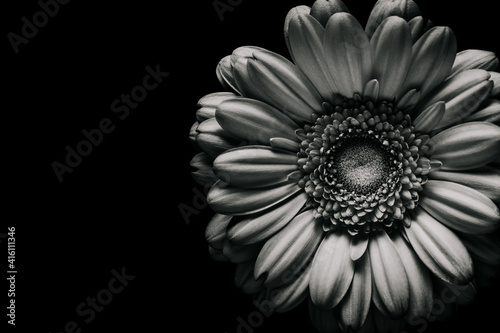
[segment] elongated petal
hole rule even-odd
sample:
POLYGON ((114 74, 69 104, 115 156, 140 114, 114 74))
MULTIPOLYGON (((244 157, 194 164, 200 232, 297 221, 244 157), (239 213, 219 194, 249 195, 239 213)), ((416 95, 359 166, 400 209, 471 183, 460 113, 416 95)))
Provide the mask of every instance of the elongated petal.
POLYGON ((293 18, 297 15, 304 14, 309 14, 311 9, 309 6, 301 5, 293 8, 288 12, 285 18, 284 25, 284 36, 285 42, 289 51, 289 53, 294 62, 295 62, 295 57, 294 57, 292 49, 290 45, 289 36, 289 24, 292 18, 293 18))
POLYGON ((360 234, 358 236, 354 237, 351 238, 350 247, 350 256, 353 261, 356 261, 360 259, 364 254, 365 253, 368 246, 369 239, 366 235, 360 234))
POLYGON ((312 300, 315 305, 327 309, 335 307, 342 299, 346 293, 351 283, 354 273, 354 263, 350 258, 350 236, 339 232, 329 232, 322 242, 314 258, 312 266, 312 273, 309 287, 312 300))
POLYGON ((460 236, 463 243, 466 247, 470 253, 473 259, 478 260, 484 263, 491 265, 496 265, 500 264, 500 240, 496 234, 488 235, 474 235, 464 234, 460 236))
POLYGON ((348 331, 351 330, 356 331, 361 328, 366 320, 370 307, 372 296, 372 276, 369 257, 367 254, 361 258, 355 265, 355 271, 351 286, 342 300, 339 305, 340 311, 339 322, 344 331, 348 331))
POLYGON ((327 72, 326 63, 324 58, 322 40, 323 42, 324 29, 319 22, 310 15, 306 14, 294 16, 291 20, 289 26, 289 40, 291 49, 294 55, 294 59, 296 64, 310 80, 316 88, 324 101, 333 102, 333 93, 337 91, 335 84, 327 72))
POLYGON ((350 99, 356 93, 361 94, 372 70, 372 58, 369 40, 358 21, 351 15, 347 13, 337 13, 330 18, 325 29, 325 33, 323 43, 325 57, 329 71, 333 79, 337 84, 340 94, 350 99))
POLYGON ((455 36, 449 27, 435 27, 426 32, 414 45, 412 49, 412 59, 406 80, 400 92, 404 92, 414 88, 421 92, 422 97, 448 77, 456 55, 457 46, 455 36))
POLYGON ((420 198, 419 204, 436 219, 447 226, 458 231, 471 234, 481 234, 488 233, 497 229, 500 224, 500 212, 495 204, 485 195, 469 187, 452 182, 437 180, 429 180, 425 185, 425 189, 420 198))
POLYGON ((417 207, 412 212, 412 222, 410 227, 405 229, 406 234, 414 250, 422 261, 434 275, 445 281, 463 285, 471 281, 473 274, 473 267, 472 260, 466 248, 457 236, 449 229, 434 218, 422 208, 417 207))
POLYGON ((215 214, 208 224, 206 229, 205 234, 206 239, 210 246, 216 249, 222 249, 224 242, 226 238, 226 231, 229 224, 233 216, 229 216, 221 214, 215 214))
POLYGON ((204 121, 198 126, 197 131, 199 133, 196 137, 196 142, 202 151, 214 158, 223 152, 229 149, 236 147, 239 142, 234 138, 228 132, 223 130, 217 122, 215 118, 211 118, 204 121))
POLYGON ((429 176, 430 179, 442 180, 456 183, 464 185, 482 193, 496 203, 500 203, 500 170, 487 166, 486 166, 465 172, 457 172, 438 170, 440 171, 432 172, 429 176))
POLYGON ((412 40, 412 44, 414 44, 422 35, 424 30, 425 24, 425 22, 422 16, 417 16, 408 21, 408 23, 410 28, 412 40))
POLYGON ((313 85, 305 75, 292 63, 285 58, 269 51, 255 51, 253 55, 255 59, 249 59, 247 63, 247 69, 250 80, 246 83, 254 86, 248 91, 251 91, 251 97, 265 102, 279 109, 296 121, 303 123, 310 120, 311 114, 320 110, 322 101, 321 97, 313 85))
POLYGON ((307 194, 302 192, 303 193, 298 193, 285 201, 276 207, 273 207, 267 211, 247 216, 242 220, 230 227, 227 233, 227 237, 235 244, 243 245, 255 243, 265 240, 279 231, 291 221, 304 205, 308 198, 307 194))
POLYGON ((264 146, 244 146, 227 151, 218 156, 213 163, 214 171, 219 178, 224 180, 231 185, 244 188, 249 188, 266 187, 286 182, 288 174, 298 169, 296 154, 285 152, 264 146))
POLYGON ((296 137, 294 133, 298 126, 288 117, 275 108, 265 103, 252 99, 240 97, 226 100, 218 105, 216 112, 216 119, 223 129, 231 134, 235 137, 254 143, 268 145, 271 137, 282 137, 297 141, 296 137))
POLYGON ((276 138, 271 138, 269 144, 270 142, 271 147, 279 149, 281 149, 294 153, 298 152, 300 148, 300 145, 294 140, 292 140, 284 138, 274 137, 276 138))
POLYGON ((469 122, 476 121, 486 121, 500 125, 500 101, 493 99, 489 99, 481 105, 479 109, 475 112, 470 115, 465 121, 469 122))
POLYGON ((233 74, 233 67, 231 63, 231 55, 229 55, 220 60, 216 68, 216 75, 218 79, 221 84, 226 90, 233 91, 239 95, 241 95, 237 87, 233 74))
POLYGON ((390 101, 396 96, 406 78, 410 63, 412 50, 411 35, 409 27, 406 21, 400 17, 392 16, 383 21, 376 31, 370 41, 373 58, 373 67, 372 78, 377 79, 380 84, 380 90, 379 95, 381 99, 390 101))
POLYGON ((312 257, 322 239, 322 232, 321 224, 314 219, 312 210, 309 210, 297 216, 284 228, 278 233, 267 241, 258 256, 255 267, 254 275, 257 279, 265 273, 265 285, 280 285, 285 283, 286 275, 295 269, 301 269, 312 257), (291 267, 295 264, 295 268, 291 267))
POLYGON ((222 102, 228 99, 236 97, 235 93, 225 92, 215 92, 217 93, 212 93, 204 96, 198 101, 197 106, 196 117, 198 122, 202 122, 205 120, 215 117, 216 107, 222 102))
POLYGON ((198 170, 192 172, 191 174, 194 180, 201 185, 207 188, 211 187, 218 179, 216 175, 213 173, 212 166, 213 162, 213 158, 206 153, 202 152, 194 156, 189 165, 198 170))
POLYGON ((324 27, 327 23, 329 19, 333 14, 341 12, 349 12, 348 8, 342 1, 338 0, 316 0, 311 8, 310 15, 313 17, 324 27))
POLYGON ((241 263, 237 264, 234 277, 236 287, 240 289, 243 293, 248 294, 253 294, 263 290, 262 279, 255 280, 253 276, 253 272, 255 261, 248 261, 241 263))
POLYGON ((424 133, 429 133, 435 130, 441 126, 440 124, 445 114, 446 110, 446 104, 444 101, 440 101, 433 104, 428 107, 416 117, 413 123, 416 131, 424 133))
POLYGON ((437 134, 431 138, 433 152, 431 157, 440 161, 443 163, 442 170, 464 170, 476 168, 483 166, 495 160, 500 155, 500 127, 487 122, 471 122, 457 125, 437 134))
POLYGON ((470 49, 459 52, 456 57, 453 67, 450 74, 450 77, 467 70, 472 69, 495 70, 498 66, 499 62, 496 56, 493 52, 473 49, 470 49))
POLYGON ((367 36, 371 38, 381 23, 387 18, 391 16, 395 16, 402 17, 403 14, 400 8, 396 2, 392 1, 379 0, 374 6, 371 12, 366 25, 365 31, 367 36))
POLYGON ((418 103, 417 108, 423 110, 436 103, 436 102, 443 101, 448 103, 464 93, 465 92, 485 82, 490 78, 490 74, 486 71, 478 69, 473 69, 462 72, 440 84, 435 90, 426 96, 418 103))
POLYGON ((419 258, 400 232, 394 232, 393 235, 392 240, 397 251, 401 259, 406 272, 409 284, 409 306, 407 316, 413 320, 427 318, 431 311, 433 299, 432 282, 429 271, 419 258))
POLYGON ((379 82, 375 79, 372 79, 366 83, 365 87, 363 91, 363 97, 367 98, 376 103, 379 97, 380 86, 379 82))
POLYGON ((373 279, 373 301, 377 308, 386 316, 392 318, 401 318, 408 309, 409 297, 409 285, 404 266, 393 243, 385 231, 382 231, 371 237, 368 250, 370 260, 373 279))
POLYGON ((500 73, 491 71, 489 71, 490 76, 491 74, 490 80, 493 81, 493 88, 491 92, 491 97, 495 98, 499 98, 500 96, 500 73))
POLYGON ((300 304, 308 295, 308 287, 311 271, 311 263, 308 263, 306 267, 302 271, 295 274, 287 279, 288 280, 286 284, 277 288, 269 289, 268 298, 271 300, 275 307, 275 311, 279 313, 282 312, 286 312, 291 310, 300 304))
POLYGON ((287 184, 282 184, 275 187, 260 189, 244 189, 230 186, 219 180, 210 190, 207 197, 208 202, 213 210, 217 212, 228 215, 245 215, 262 211, 277 204, 301 190, 295 183, 287 184))

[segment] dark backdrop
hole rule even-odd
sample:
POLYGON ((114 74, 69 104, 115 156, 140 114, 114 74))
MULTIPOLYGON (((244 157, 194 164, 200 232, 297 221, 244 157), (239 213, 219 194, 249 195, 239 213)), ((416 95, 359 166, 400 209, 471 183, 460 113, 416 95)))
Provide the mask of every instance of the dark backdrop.
MULTIPOLYGON (((29 328, 42 332, 73 331, 72 321, 84 332, 158 331, 205 332, 238 332, 238 317, 245 319, 255 310, 250 297, 243 294, 233 286, 233 264, 211 262, 203 231, 212 214, 208 207, 186 221, 179 212, 179 204, 193 205, 194 189, 203 190, 190 179, 189 161, 196 151, 189 144, 188 133, 194 118, 196 102, 205 94, 221 90, 215 75, 216 62, 238 46, 257 45, 288 56, 283 39, 283 21, 289 8, 302 4, 311 5, 313 1, 284 1, 276 4, 261 0, 233 1, 233 10, 225 12, 221 21, 211 1, 131 1, 127 2, 73 1, 60 5, 53 17, 36 15, 41 9, 36 0, 3 3, 2 13, 4 62, 2 112, 3 215, 1 232, 6 233, 7 225, 16 227, 16 328, 10 331, 24 332, 29 328), (54 162, 64 163, 68 146, 74 150, 84 138, 83 130, 93 133, 103 122, 109 133, 94 137, 98 145, 59 181, 52 166, 54 162), (123 107, 113 113, 112 103, 142 84, 148 67, 170 73, 127 115, 123 107), (24 16, 32 23, 34 14, 43 26, 20 44, 16 54, 9 39, 10 31, 21 36, 24 16), (76 313, 90 308, 86 304, 98 295, 108 303, 94 316, 76 313), (117 273, 127 275, 127 285, 114 294, 109 292, 109 283, 117 273)), ((497 12, 488 1, 478 0, 466 3, 460 1, 418 2, 425 15, 439 25, 451 25, 457 36, 460 50, 470 48, 489 49, 499 54, 497 12)), ((444 323, 429 323, 426 332, 450 331, 472 324, 478 332, 497 324, 499 288, 495 285, 482 290, 474 304, 460 308, 457 314, 444 323)), ((307 314, 307 305, 303 305, 289 313, 272 315, 252 331, 258 332, 312 331, 307 314)), ((351 11, 364 25, 374 1, 346 1, 351 11)), ((2 325, 6 322, 7 288, 2 290, 2 325)), ((1 254, 2 274, 6 273, 6 254, 1 254)))

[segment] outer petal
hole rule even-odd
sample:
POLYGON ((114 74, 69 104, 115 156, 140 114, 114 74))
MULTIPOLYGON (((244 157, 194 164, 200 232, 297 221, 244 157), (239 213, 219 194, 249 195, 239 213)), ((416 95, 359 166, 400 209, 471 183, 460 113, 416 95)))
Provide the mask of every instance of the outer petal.
POLYGON ((476 168, 483 166, 495 160, 500 154, 500 127, 487 122, 471 122, 452 127, 438 134, 431 138, 432 150, 431 157, 440 161, 443 163, 442 170, 464 170, 476 168))
POLYGON ((338 333, 342 332, 339 326, 337 319, 335 318, 334 311, 331 309, 326 310, 316 306, 310 298, 309 301, 309 315, 312 323, 316 330, 320 333, 338 333))
POLYGON ((254 244, 247 246, 241 246, 231 243, 227 238, 223 245, 223 253, 226 258, 231 262, 236 263, 241 263, 252 260, 256 259, 263 244, 262 243, 258 244, 254 244))
POLYGON ((222 249, 226 238, 226 231, 229 224, 232 218, 233 217, 221 214, 215 214, 208 224, 205 232, 205 236, 208 243, 212 248, 217 249, 222 249))
POLYGON ((286 275, 304 267, 308 264, 321 241, 323 231, 321 225, 314 219, 312 210, 309 210, 297 216, 282 230, 266 242, 259 255, 255 265, 254 275, 257 279, 265 273, 265 285, 281 285, 285 283, 286 275))
POLYGON ((208 194, 207 199, 211 207, 217 212, 228 215, 246 215, 262 211, 281 202, 296 193, 302 190, 297 184, 282 184, 271 188, 245 189, 228 186, 221 181, 219 181, 213 185, 208 194))
POLYGON ((375 5, 371 13, 366 26, 366 32, 369 37, 373 35, 378 27, 387 17, 392 16, 398 16, 403 18, 407 21, 409 21, 415 17, 421 15, 420 10, 417 5, 413 0, 379 0, 375 5))
POLYGON ((194 156, 189 165, 198 170, 192 172, 191 174, 194 180, 201 185, 207 188, 211 187, 219 178, 213 173, 212 166, 213 162, 213 158, 203 152, 194 156))
POLYGON ((358 21, 351 14, 345 13, 336 13, 329 20, 326 27, 323 43, 327 65, 334 81, 340 83, 337 84, 340 94, 350 99, 356 93, 361 94, 369 78, 372 68, 372 58, 369 40, 358 21))
POLYGON ((236 95, 232 93, 228 92, 215 92, 217 93, 212 93, 204 96, 198 101, 197 106, 196 117, 198 122, 202 122, 205 120, 215 117, 216 107, 222 102, 228 99, 236 97, 236 95))
POLYGON ((473 274, 473 267, 472 260, 464 245, 454 233, 427 213, 424 209, 417 207, 412 212, 412 219, 411 226, 405 229, 406 234, 413 248, 419 257, 434 275, 443 280, 452 283, 463 285, 471 281, 473 274))
POLYGON ((214 158, 223 152, 229 149, 236 147, 238 144, 238 140, 234 138, 231 134, 223 130, 222 128, 217 122, 215 118, 211 118, 204 121, 198 126, 197 130, 198 134, 196 137, 196 142, 202 151, 214 158))
POLYGON ((412 60, 405 83, 401 90, 401 94, 414 88, 420 91, 422 97, 447 78, 449 74, 455 59, 457 46, 455 37, 452 31, 447 27, 435 27, 426 32, 414 45, 412 51, 412 60))
POLYGON ((298 193, 285 201, 277 207, 273 207, 263 212, 246 216, 240 221, 231 226, 230 227, 227 233, 227 237, 235 244, 244 245, 256 243, 265 240, 273 235, 289 223, 302 208, 308 199, 308 195, 303 192, 302 193, 298 193))
POLYGON ((493 88, 491 93, 491 97, 498 98, 500 97, 500 73, 490 71, 489 74, 491 75, 490 80, 493 81, 493 88))
POLYGON ((370 259, 373 278, 373 300, 377 308, 386 316, 392 318, 399 318, 403 316, 408 309, 409 295, 409 285, 404 266, 393 243, 385 231, 381 231, 376 234, 370 239, 368 251, 370 259))
POLYGON ((442 118, 435 128, 440 129, 446 128, 458 122, 463 122, 471 114, 489 97, 492 87, 492 82, 488 80, 490 76, 487 71, 475 69, 462 72, 446 81, 429 94, 416 107, 422 109, 440 101, 444 101, 446 106, 445 112, 442 118))
POLYGON ((294 133, 298 126, 288 117, 276 109, 262 102, 252 99, 240 97, 226 100, 218 104, 215 116, 218 122, 224 130, 232 134, 234 137, 254 143, 268 145, 270 138, 277 137, 282 137, 297 141, 297 139, 294 133))
POLYGON ((474 235, 462 234, 461 239, 473 258, 474 259, 490 265, 496 265, 500 264, 500 240, 496 234, 488 235, 474 235))
POLYGON ((433 300, 433 293, 431 277, 427 268, 418 257, 411 247, 404 238, 400 232, 394 232, 392 239, 396 249, 401 259, 406 272, 409 284, 409 306, 407 316, 412 320, 427 318, 431 311, 433 300))
POLYGON ((355 265, 355 271, 351 286, 342 300, 339 305, 340 311, 340 316, 339 318, 340 324, 344 331, 356 331, 362 327, 366 320, 370 307, 372 296, 372 276, 369 256, 367 255, 361 258, 355 265))
POLYGON ((470 115, 465 121, 467 122, 478 121, 486 121, 494 123, 500 126, 500 101, 493 99, 489 99, 481 105, 479 109, 475 112, 470 115))
POLYGON ((323 240, 314 258, 312 265, 312 273, 309 286, 312 301, 317 306, 323 308, 333 308, 340 302, 346 293, 351 283, 354 273, 354 263, 350 258, 350 236, 339 232, 330 232, 323 240))
POLYGON ((293 8, 288 12, 286 18, 285 16, 284 31, 284 36, 285 42, 289 51, 291 58, 295 61, 294 55, 292 50, 290 46, 289 35, 289 24, 292 18, 293 18, 297 15, 304 14, 309 14, 311 9, 309 6, 301 5, 293 8))
POLYGON ((313 85, 303 73, 292 63, 285 58, 269 51, 255 51, 253 54, 254 58, 247 61, 246 66, 243 71, 239 70, 240 75, 235 77, 239 87, 242 86, 247 93, 248 97, 263 101, 281 110, 298 123, 303 123, 310 120, 311 114, 321 110, 321 97, 313 85))
POLYGON ((290 21, 289 26, 289 40, 291 51, 294 55, 294 60, 296 64, 305 74, 311 81, 317 89, 324 101, 333 102, 333 93, 337 91, 335 84, 328 74, 325 59, 323 53, 323 49, 322 40, 323 42, 324 29, 319 22, 310 15, 306 14, 298 15, 294 16, 290 21))
POLYGON ((467 70, 472 69, 495 70, 498 66, 499 62, 496 56, 493 52, 473 49, 470 49, 459 52, 456 57, 453 67, 451 71, 450 77, 467 70))
POLYGON ((255 280, 253 276, 253 272, 255 261, 248 261, 241 263, 237 264, 234 278, 236 287, 240 289, 244 293, 249 294, 253 294, 258 292, 263 289, 262 284, 262 279, 255 280))
POLYGON ((380 85, 379 95, 381 99, 390 101, 395 98, 405 79, 410 65, 412 49, 411 35, 409 27, 405 20, 396 16, 392 16, 383 21, 375 33, 370 41, 374 61, 373 66, 372 78, 378 80, 380 85))
POLYGON ((469 187, 452 182, 437 180, 429 180, 425 185, 425 189, 419 201, 420 205, 437 220, 449 227, 459 231, 471 234, 483 234, 491 232, 497 229, 500 224, 500 212, 497 207, 487 196, 469 187))
POLYGON ((312 6, 310 13, 312 17, 313 17, 324 27, 327 23, 329 19, 333 14, 341 12, 349 12, 348 8, 342 1, 338 0, 316 0, 312 6))
POLYGON ((486 166, 465 172, 454 172, 441 170, 430 173, 429 178, 431 179, 442 180, 464 185, 482 193, 498 204, 500 203, 500 170, 487 166, 486 166))

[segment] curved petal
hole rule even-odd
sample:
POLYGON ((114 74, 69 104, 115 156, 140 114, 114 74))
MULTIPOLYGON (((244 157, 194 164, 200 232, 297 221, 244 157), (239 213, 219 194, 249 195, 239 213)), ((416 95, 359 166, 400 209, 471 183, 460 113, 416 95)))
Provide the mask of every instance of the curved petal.
POLYGON ((192 172, 191 171, 192 178, 199 184, 207 188, 211 187, 218 179, 216 175, 213 172, 212 166, 213 164, 213 158, 203 152, 194 156, 189 165, 197 170, 192 172))
POLYGON ((423 133, 429 133, 441 127, 440 123, 444 116, 446 111, 446 103, 442 100, 431 105, 418 115, 413 122, 413 124, 415 127, 415 131, 423 133))
POLYGON ((273 137, 282 137, 297 141, 294 131, 299 127, 289 117, 267 104, 253 99, 240 97, 238 98, 228 99, 218 104, 215 116, 217 121, 223 129, 235 137, 249 142, 258 144, 269 145, 269 140, 273 137))
POLYGON ((281 285, 286 283, 287 276, 295 273, 295 271, 304 267, 308 264, 321 241, 323 233, 321 223, 317 223, 313 216, 313 210, 309 210, 299 215, 298 215, 291 221, 278 233, 268 240, 260 252, 255 264, 254 277, 257 278, 264 275, 265 279, 264 285, 269 286, 281 285))
POLYGON ((274 305, 276 313, 286 312, 291 310, 300 304, 308 295, 308 287, 311 270, 311 263, 309 262, 305 268, 301 271, 289 278, 289 281, 284 285, 273 289, 269 289, 268 297, 274 305))
POLYGON ((383 21, 374 34, 370 41, 373 58, 373 65, 372 78, 377 80, 380 84, 379 97, 384 100, 391 101, 395 98, 401 87, 405 79, 410 65, 412 50, 411 33, 407 22, 400 17, 392 16, 383 21))
POLYGON ((471 70, 463 72, 448 80, 442 85, 436 88, 437 93, 432 93, 426 98, 425 107, 437 101, 445 101, 446 109, 441 121, 436 125, 436 129, 443 129, 459 122, 464 122, 489 96, 492 89, 493 83, 488 80, 490 76, 487 71, 479 70, 471 70))
POLYGON ((486 121, 500 125, 500 101, 493 99, 489 99, 481 105, 479 109, 475 112, 470 115, 465 121, 467 122, 478 121, 486 121))
POLYGON ((350 256, 353 261, 355 261, 359 260, 363 256, 366 251, 368 246, 369 238, 367 235, 363 234, 358 234, 357 236, 353 236, 351 239, 350 246, 350 256))
POLYGON ((487 166, 486 166, 465 172, 454 172, 441 170, 429 173, 429 179, 443 180, 464 185, 482 193, 496 203, 500 203, 500 170, 487 166))
POLYGON ((284 27, 284 38, 290 55, 293 61, 295 62, 295 58, 292 49, 290 45, 289 36, 289 24, 292 19, 293 18, 297 15, 304 14, 309 14, 311 9, 309 6, 301 5, 293 8, 288 12, 285 18, 284 27))
POLYGON ((300 192, 283 202, 277 207, 273 207, 266 211, 246 216, 240 221, 229 227, 227 232, 227 236, 234 244, 245 245, 259 242, 267 239, 278 232, 290 222, 302 208, 308 199, 308 195, 304 192, 300 192))
POLYGON ((495 98, 499 98, 500 96, 500 73, 491 71, 489 71, 490 76, 491 75, 490 79, 493 83, 493 88, 491 92, 491 97, 495 98))
POLYGON ((457 236, 449 229, 434 218, 423 209, 417 206, 412 212, 412 219, 411 226, 405 229, 406 234, 413 248, 419 257, 432 273, 442 280, 460 285, 470 282, 473 276, 473 267, 472 260, 466 248, 457 236))
POLYGON ((215 92, 217 93, 212 93, 204 96, 198 101, 197 106, 196 117, 198 122, 202 122, 208 119, 215 117, 216 107, 222 102, 228 99, 238 96, 233 93, 227 92, 215 92))
POLYGON ((247 96, 267 103, 282 111, 295 121, 301 124, 310 121, 310 117, 312 113, 320 111, 322 102, 321 97, 313 85, 309 80, 295 65, 285 58, 279 55, 269 51, 254 51, 253 57, 235 68, 239 75, 235 76, 238 86, 242 87, 247 96))
POLYGON ((238 141, 233 137, 218 124, 215 118, 211 118, 204 121, 198 126, 197 130, 198 134, 196 137, 196 142, 202 151, 214 158, 223 152, 227 150, 235 147, 238 145, 238 141))
POLYGON ((439 221, 449 227, 462 232, 472 234, 482 234, 491 232, 499 228, 500 222, 500 212, 495 204, 485 195, 469 187, 452 182, 437 180, 429 180, 425 185, 424 191, 420 198, 419 203, 426 211, 439 221))
POLYGON ((245 215, 255 213, 264 210, 281 202, 296 193, 302 190, 296 183, 287 184, 282 184, 271 188, 245 189, 229 186, 220 180, 213 185, 208 194, 207 200, 212 209, 219 213, 229 215, 245 215))
POLYGON ((390 235, 393 235, 392 240, 404 266, 408 280, 409 286, 409 304, 407 316, 412 320, 417 320, 427 318, 432 308, 433 298, 432 280, 429 271, 416 254, 400 232, 394 232, 390 235))
POLYGON ((406 80, 400 92, 402 94, 414 88, 421 92, 422 97, 447 78, 449 74, 456 56, 457 43, 454 35, 451 29, 447 27, 434 27, 428 31, 413 45, 412 52, 412 59, 406 80))
POLYGON ((342 300, 339 305, 340 314, 339 318, 339 322, 344 331, 357 331, 362 327, 366 320, 371 303, 372 295, 372 276, 369 257, 367 254, 361 258, 355 265, 355 271, 351 286, 342 300))
POLYGON ((342 1, 338 0, 316 0, 311 8, 310 15, 316 19, 323 27, 325 27, 329 19, 333 14, 341 12, 349 12, 348 8, 342 1))
POLYGON ((291 153, 264 146, 244 146, 226 151, 217 157, 213 163, 214 172, 219 178, 225 180, 229 185, 245 188, 254 188, 267 187, 288 181, 288 175, 292 172, 298 169, 296 154, 291 153))
POLYGON ((494 70, 498 67, 499 61, 494 52, 473 49, 469 49, 459 52, 457 55, 453 67, 451 71, 450 76, 451 77, 461 72, 472 69, 494 70))
POLYGON ((231 62, 231 55, 229 55, 220 60, 216 68, 216 75, 219 81, 224 88, 229 91, 233 91, 240 95, 242 94, 238 89, 235 81, 233 75, 233 68, 231 62))
POLYGON ((379 0, 375 5, 370 14, 366 27, 366 32, 369 37, 371 37, 382 22, 387 18, 391 16, 397 16, 409 21, 421 14, 420 10, 417 4, 412 0, 379 0))
POLYGON ((226 238, 226 231, 229 224, 233 216, 229 216, 221 214, 215 214, 209 222, 205 231, 205 237, 208 243, 212 248, 217 249, 222 249, 224 242, 226 238))
POLYGON ((289 40, 291 51, 294 55, 294 62, 310 80, 316 88, 324 101, 333 102, 333 93, 338 90, 331 78, 328 74, 325 59, 323 53, 323 49, 322 40, 323 42, 324 29, 319 22, 310 15, 305 14, 295 16, 290 20, 289 27, 289 40))
POLYGON ((430 155, 432 159, 436 159, 442 162, 442 170, 464 170, 476 168, 483 166, 495 160, 500 154, 500 127, 488 122, 469 122, 452 127, 434 136, 430 139, 431 149, 432 153, 430 155))
POLYGON ((356 93, 361 94, 369 78, 372 68, 372 58, 369 40, 358 21, 351 14, 345 13, 335 13, 329 20, 326 26, 323 43, 324 55, 331 76, 339 89, 339 93, 345 97, 350 98, 356 93))
POLYGON ((318 307, 331 309, 337 305, 342 299, 346 293, 351 283, 354 273, 354 263, 350 258, 350 236, 339 231, 340 232, 329 232, 320 245, 314 258, 312 265, 312 274, 309 287, 312 301, 318 307))
POLYGON ((368 251, 373 279, 373 301, 376 306, 386 317, 395 318, 399 318, 403 316, 408 309, 409 299, 409 285, 404 266, 393 243, 385 231, 381 231, 371 237, 369 244, 368 251))

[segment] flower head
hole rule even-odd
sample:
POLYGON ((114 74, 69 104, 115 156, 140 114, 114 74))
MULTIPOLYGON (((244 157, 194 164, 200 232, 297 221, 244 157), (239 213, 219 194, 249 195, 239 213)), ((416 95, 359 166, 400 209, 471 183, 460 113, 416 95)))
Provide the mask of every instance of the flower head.
POLYGON ((275 311, 287 311, 309 297, 311 319, 319 331, 354 330, 373 326, 398 325, 405 320, 426 318, 431 313, 434 289, 452 285, 463 290, 457 302, 469 302, 475 293, 474 264, 500 264, 499 243, 489 234, 500 226, 500 178, 499 161, 500 149, 500 74, 492 71, 499 65, 494 53, 477 50, 457 52, 457 43, 451 28, 434 26, 423 19, 415 2, 411 0, 378 0, 364 29, 340 0, 317 0, 311 7, 301 6, 291 9, 285 20, 285 39, 293 62, 273 52, 257 47, 240 47, 217 65, 217 77, 229 92, 209 94, 201 99, 191 137, 201 151, 191 163, 199 169, 193 175, 201 184, 211 186, 207 200, 216 214, 207 227, 207 238, 214 258, 237 263, 236 283, 244 291, 272 301, 275 311))

